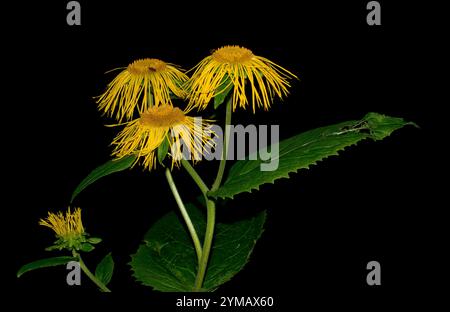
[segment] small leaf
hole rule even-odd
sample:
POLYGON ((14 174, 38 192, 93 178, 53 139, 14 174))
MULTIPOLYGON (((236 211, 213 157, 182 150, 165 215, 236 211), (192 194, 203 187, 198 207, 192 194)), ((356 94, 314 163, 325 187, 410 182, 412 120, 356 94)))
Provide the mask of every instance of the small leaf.
POLYGON ((46 251, 61 250, 64 248, 60 245, 51 245, 53 246, 46 247, 45 250, 46 251))
POLYGON ((240 193, 258 190, 261 185, 268 183, 272 183, 281 178, 289 178, 289 173, 294 173, 301 169, 305 169, 328 157, 335 155, 340 151, 365 139, 380 140, 388 136, 394 131, 408 125, 416 125, 401 118, 391 117, 375 113, 369 113, 363 119, 355 121, 349 121, 308 131, 282 141, 276 146, 271 146, 270 151, 274 147, 278 149, 278 155, 275 154, 272 160, 263 161, 258 154, 249 156, 246 160, 237 161, 231 168, 224 184, 216 191, 208 194, 213 197, 231 198, 240 193), (276 162, 276 167, 271 171, 261 171, 262 166, 273 160, 276 162))
POLYGON ((369 128, 371 133, 371 138, 375 140, 379 140, 383 139, 388 136, 394 131, 406 125, 410 125, 418 128, 418 125, 413 122, 406 122, 401 118, 391 117, 375 113, 368 113, 363 120, 367 122, 369 128))
MULTIPOLYGON (((144 238, 144 242, 132 257, 131 265, 134 277, 143 284, 160 291, 180 291, 184 292, 193 290, 197 268, 197 260, 190 236, 175 212, 170 212, 164 216, 151 227, 144 238)), ((210 260, 202 291, 212 291, 230 279, 242 269, 247 262, 256 243, 262 232, 265 219, 265 211, 255 217, 233 223, 219 223, 216 227, 214 242, 210 256, 210 260)), ((192 204, 185 205, 202 242, 205 229, 205 216, 192 204)))
POLYGON ((111 160, 93 170, 76 188, 73 193, 70 202, 72 203, 76 196, 87 187, 99 179, 106 176, 116 172, 122 171, 126 169, 130 168, 136 159, 136 155, 132 155, 117 159, 111 160))
POLYGON ((167 155, 169 148, 169 141, 167 136, 166 136, 161 144, 157 149, 157 153, 158 161, 160 165, 163 165, 163 162, 167 155))
POLYGON ((80 249, 81 251, 86 252, 90 252, 95 249, 95 247, 89 243, 83 243, 82 245, 81 243, 80 249))
POLYGON ((96 268, 95 272, 95 276, 104 284, 107 285, 110 281, 112 277, 114 268, 114 262, 111 253, 108 253, 99 263, 96 268))
POLYGON ((66 264, 71 261, 77 261, 78 259, 74 257, 66 256, 59 256, 61 257, 57 257, 47 258, 35 261, 27 264, 23 266, 18 270, 17 275, 18 278, 27 272, 38 269, 55 266, 62 265, 66 264))
POLYGON ((101 238, 95 237, 91 237, 87 239, 87 243, 88 242, 92 244, 97 244, 101 242, 102 240, 101 238))
POLYGON ((222 81, 218 88, 217 93, 218 93, 214 98, 214 109, 217 109, 225 100, 227 96, 231 90, 233 86, 232 82, 231 81, 228 76, 225 76, 222 80, 222 81))

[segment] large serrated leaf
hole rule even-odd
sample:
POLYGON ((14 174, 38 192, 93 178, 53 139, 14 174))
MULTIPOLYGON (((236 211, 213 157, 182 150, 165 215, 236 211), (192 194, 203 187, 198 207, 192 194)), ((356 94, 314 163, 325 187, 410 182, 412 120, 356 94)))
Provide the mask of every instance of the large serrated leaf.
POLYGON ((209 194, 211 196, 217 198, 232 198, 236 195, 243 192, 250 192, 253 190, 258 190, 261 185, 268 183, 272 183, 278 179, 283 178, 289 178, 289 173, 294 173, 301 169, 305 169, 321 160, 334 155, 338 155, 338 152, 365 139, 370 138, 374 140, 380 140, 388 136, 394 131, 408 124, 415 125, 414 123, 404 121, 402 118, 391 117, 375 113, 369 113, 363 119, 356 121, 349 121, 308 131, 285 140, 278 144, 279 150, 278 167, 275 171, 261 171, 261 164, 265 164, 259 157, 255 160, 244 160, 238 161, 231 167, 226 181, 218 190, 209 194))
MULTIPOLYGON (((174 212, 170 212, 153 225, 144 237, 144 243, 139 248, 136 254, 132 255, 131 265, 134 277, 143 284, 160 291, 192 291, 197 270, 196 255, 189 235, 182 223, 174 212)), ((247 262, 257 240, 262 233, 265 220, 265 211, 255 217, 230 224, 217 223, 214 242, 210 256, 210 260, 203 287, 203 291, 212 291, 230 279, 243 268, 247 262)), ((205 217, 194 205, 187 205, 187 210, 202 241, 205 228, 205 217)))
POLYGON ((19 269, 17 273, 17 277, 21 276, 25 273, 34 270, 44 268, 66 264, 71 261, 77 261, 78 259, 74 257, 66 256, 62 256, 58 257, 54 257, 42 259, 29 263, 23 266, 19 269))
POLYGON ((203 287, 206 291, 214 290, 224 283, 228 281, 237 273, 241 270, 248 261, 255 245, 263 232, 263 228, 266 218, 266 212, 262 211, 256 216, 250 219, 241 221, 231 224, 218 223, 217 225, 214 243, 211 253, 210 260, 203 287))
POLYGON ((132 155, 117 159, 111 160, 93 170, 76 188, 73 193, 70 202, 72 203, 76 196, 87 187, 99 179, 106 176, 116 172, 122 171, 126 169, 130 168, 136 159, 136 155, 132 155))

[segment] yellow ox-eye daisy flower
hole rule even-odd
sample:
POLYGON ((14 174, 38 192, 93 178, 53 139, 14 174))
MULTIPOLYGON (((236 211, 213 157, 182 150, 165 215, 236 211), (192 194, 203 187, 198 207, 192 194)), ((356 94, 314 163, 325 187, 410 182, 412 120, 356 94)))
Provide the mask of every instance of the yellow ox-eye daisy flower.
POLYGON ((69 208, 64 216, 63 212, 58 212, 57 214, 49 212, 47 218, 39 220, 39 224, 51 228, 56 234, 57 240, 53 246, 47 248, 47 250, 59 249, 60 250, 64 248, 71 250, 76 249, 76 250, 83 249, 83 243, 85 246, 87 241, 86 238, 87 234, 84 230, 83 224, 81 221, 81 208, 76 208, 72 213, 69 208))
POLYGON ((85 233, 81 218, 81 208, 76 208, 72 213, 69 208, 65 215, 61 211, 56 214, 49 212, 47 218, 39 220, 39 224, 50 228, 56 233, 57 237, 65 240, 80 237, 84 235, 85 233))
POLYGON ((62 212, 54 213, 49 212, 47 219, 40 219, 39 224, 48 227, 53 230, 56 234, 57 239, 52 246, 46 248, 46 250, 63 249, 87 251, 91 251, 95 247, 91 245, 101 243, 101 239, 96 237, 89 237, 89 233, 86 233, 82 223, 81 214, 81 209, 77 208, 71 213, 70 206, 64 215, 62 212))
POLYGON ((151 106, 147 111, 140 113, 140 118, 129 122, 111 144, 116 146, 112 155, 119 158, 131 155, 136 155, 137 157, 135 164, 140 160, 145 168, 150 170, 156 166, 156 155, 157 148, 167 140, 170 150, 170 154, 172 158, 172 168, 174 164, 178 166, 183 156, 193 160, 200 160, 204 150, 205 145, 213 147, 213 132, 210 127, 207 120, 186 116, 187 110, 184 111, 176 107, 169 105, 151 106))
POLYGON ((268 110, 275 95, 282 98, 288 94, 288 88, 290 85, 288 79, 297 77, 293 74, 280 66, 265 58, 253 54, 251 50, 237 46, 225 46, 216 50, 209 56, 203 59, 199 64, 194 67, 195 71, 186 86, 189 91, 189 107, 197 107, 201 109, 205 109, 212 98, 223 92, 232 86, 233 90, 232 106, 234 112, 237 106, 244 108, 249 105, 245 90, 246 81, 249 85, 251 90, 252 108, 255 113, 256 107, 263 106, 264 110, 268 110))
POLYGON ((167 63, 158 59, 150 58, 136 60, 127 66, 128 67, 116 76, 113 81, 109 84, 105 93, 98 98, 99 110, 103 112, 110 117, 115 115, 116 119, 120 121, 124 119, 131 120, 136 108, 141 112, 154 105, 171 104, 171 93, 177 97, 184 98, 186 95, 181 86, 188 78, 176 65, 167 63))

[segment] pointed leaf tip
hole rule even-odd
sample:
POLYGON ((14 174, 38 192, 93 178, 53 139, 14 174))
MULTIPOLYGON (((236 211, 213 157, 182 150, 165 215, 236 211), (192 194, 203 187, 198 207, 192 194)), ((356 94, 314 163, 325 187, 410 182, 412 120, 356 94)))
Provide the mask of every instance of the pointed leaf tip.
POLYGON ((231 198, 240 193, 258 190, 261 185, 274 182, 282 178, 289 178, 289 173, 294 173, 301 169, 307 169, 312 165, 331 156, 337 156, 338 152, 365 139, 382 140, 393 132, 407 125, 418 126, 412 122, 408 122, 401 118, 392 117, 372 112, 367 114, 363 119, 344 122, 311 130, 297 135, 280 142, 277 149, 279 157, 275 158, 278 165, 274 171, 261 171, 262 161, 257 153, 257 160, 249 160, 249 159, 237 161, 231 168, 225 183, 216 191, 208 194, 216 198, 231 198))
POLYGON ((136 155, 132 155, 117 159, 111 160, 93 170, 76 188, 73 193, 71 197, 70 203, 72 203, 75 198, 86 188, 101 178, 116 172, 122 171, 131 167, 136 159, 136 155))

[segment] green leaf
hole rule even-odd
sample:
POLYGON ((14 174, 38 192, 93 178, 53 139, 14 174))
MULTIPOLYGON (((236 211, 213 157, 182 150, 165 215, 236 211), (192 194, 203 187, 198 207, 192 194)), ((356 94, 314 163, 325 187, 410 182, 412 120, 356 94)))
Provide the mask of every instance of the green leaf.
POLYGON ((87 239, 87 243, 88 242, 92 244, 97 244, 101 242, 102 240, 101 238, 95 237, 91 237, 87 239))
POLYGON ((46 251, 60 250, 64 249, 62 248, 65 248, 60 245, 51 245, 53 246, 46 247, 45 250, 46 251))
POLYGON ((217 198, 232 198, 236 195, 243 192, 250 192, 253 190, 258 190, 261 185, 268 183, 274 183, 277 179, 284 178, 289 178, 289 173, 294 173, 301 169, 307 169, 312 165, 330 156, 336 155, 347 147, 355 144, 362 140, 367 139, 380 140, 388 136, 394 131, 406 125, 412 125, 417 126, 413 123, 404 121, 402 118, 396 118, 374 113, 369 113, 362 120, 345 122, 308 131, 287 139, 278 144, 279 152, 279 157, 273 159, 278 162, 278 169, 271 171, 261 171, 261 165, 268 161, 261 160, 259 156, 253 157, 254 161, 250 156, 245 160, 237 161, 231 168, 224 184, 216 191, 209 194, 211 196, 217 198))
POLYGON ((224 283, 228 281, 242 269, 248 261, 257 241, 264 231, 263 227, 266 219, 266 212, 262 211, 256 216, 250 219, 240 221, 230 224, 219 223, 217 225, 214 243, 211 253, 208 269, 203 286, 204 290, 209 291, 214 290, 224 283))
MULTIPOLYGON (((182 222, 173 211, 164 216, 152 226, 145 236, 144 243, 138 249, 137 253, 132 256, 131 265, 134 277, 143 284, 160 291, 192 291, 197 270, 197 260, 191 239, 182 222)), ((264 211, 255 217, 230 224, 220 223, 216 225, 215 238, 211 253, 210 260, 203 287, 203 291, 212 291, 222 284, 229 280, 244 267, 248 260, 257 240, 262 233, 266 215, 264 211)), ((186 206, 198 234, 205 232, 205 217, 194 205, 190 204, 186 206)), ((203 234, 199 238, 203 241, 203 234)))
POLYGON ((93 170, 76 188, 73 193, 70 202, 72 203, 76 196, 87 187, 99 179, 106 176, 116 172, 122 171, 126 169, 130 168, 136 159, 136 155, 132 155, 117 159, 111 160, 93 170))
POLYGON ((367 123, 367 127, 369 128, 372 140, 381 140, 390 135, 394 131, 406 125, 411 125, 418 128, 418 125, 412 122, 407 122, 403 120, 405 119, 399 118, 391 117, 372 112, 366 115, 363 120, 367 123))
POLYGON ((166 136, 161 144, 157 149, 157 155, 158 161, 160 165, 163 165, 163 162, 167 155, 169 148, 169 140, 167 136, 166 136))
POLYGON ((231 81, 228 76, 225 76, 222 80, 221 84, 219 86, 217 91, 218 93, 214 98, 214 109, 217 109, 225 100, 227 96, 232 89, 233 85, 231 81))
POLYGON ((95 272, 95 276, 104 284, 107 285, 110 281, 112 277, 114 268, 114 262, 111 253, 108 253, 99 263, 96 268, 95 272))
POLYGON ((90 252, 95 249, 95 247, 89 243, 82 243, 80 247, 80 250, 84 252, 90 252))
POLYGON ((38 269, 55 266, 62 265, 66 264, 71 261, 77 261, 78 259, 74 257, 66 256, 59 256, 61 257, 57 257, 47 258, 35 261, 27 264, 23 266, 18 270, 17 275, 18 278, 27 272, 38 269))

